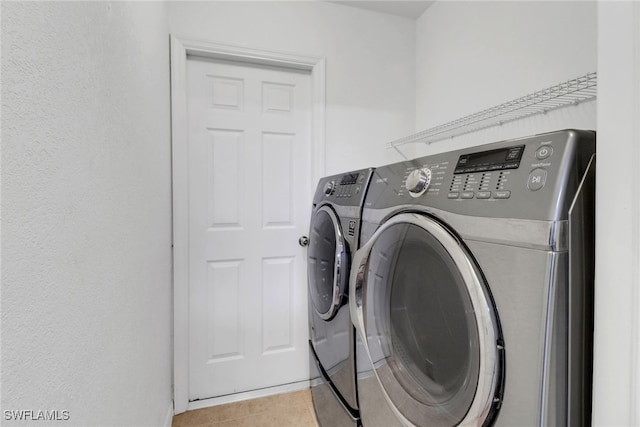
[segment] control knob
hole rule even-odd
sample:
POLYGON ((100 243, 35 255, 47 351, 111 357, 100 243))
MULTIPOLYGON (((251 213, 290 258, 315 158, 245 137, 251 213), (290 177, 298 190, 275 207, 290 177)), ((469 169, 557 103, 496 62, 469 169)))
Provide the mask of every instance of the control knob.
POLYGON ((331 195, 334 190, 336 186, 336 182, 334 181, 330 181, 326 183, 324 189, 324 194, 327 196, 331 195))
POLYGON ((431 181, 431 170, 428 168, 424 168, 418 169, 412 171, 408 176, 405 183, 405 187, 409 192, 412 197, 417 197, 423 194, 427 189, 431 181))

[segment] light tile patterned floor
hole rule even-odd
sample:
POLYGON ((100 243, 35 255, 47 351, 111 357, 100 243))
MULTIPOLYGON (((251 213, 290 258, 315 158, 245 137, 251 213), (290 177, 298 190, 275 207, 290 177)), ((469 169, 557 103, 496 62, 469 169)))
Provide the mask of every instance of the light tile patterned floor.
POLYGON ((296 392, 277 395, 190 411, 177 415, 173 419, 172 427, 314 427, 318 427, 309 389, 296 392))

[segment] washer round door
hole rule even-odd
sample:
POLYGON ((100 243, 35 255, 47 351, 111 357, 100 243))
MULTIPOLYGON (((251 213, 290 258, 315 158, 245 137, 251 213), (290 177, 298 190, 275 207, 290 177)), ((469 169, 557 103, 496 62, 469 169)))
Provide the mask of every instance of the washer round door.
POLYGON ((504 348, 497 314, 483 276, 466 248, 456 236, 436 221, 424 215, 407 213, 395 216, 383 225, 356 255, 351 281, 352 291, 351 306, 352 316, 373 364, 377 379, 396 416, 406 425, 425 426, 486 425, 494 419, 500 406, 504 371, 504 348))
POLYGON ((319 208, 315 213, 311 221, 308 251, 308 275, 309 293, 313 308, 322 319, 329 320, 335 316, 338 310, 346 301, 343 297, 348 290, 348 249, 337 216, 329 206, 325 205, 319 208))

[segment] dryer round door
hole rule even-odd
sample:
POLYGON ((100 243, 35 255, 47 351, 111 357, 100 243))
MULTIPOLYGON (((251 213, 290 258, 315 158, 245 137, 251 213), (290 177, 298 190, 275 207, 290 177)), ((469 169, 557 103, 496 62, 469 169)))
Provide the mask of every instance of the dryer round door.
POLYGON ((371 358, 377 378, 393 410, 404 424, 419 426, 486 425, 495 417, 501 401, 504 367, 504 349, 499 322, 488 288, 475 262, 459 239, 438 222, 424 215, 407 213, 395 216, 383 225, 355 256, 351 282, 352 290, 351 306, 352 316, 371 358))
POLYGON ((329 320, 333 318, 343 303, 343 295, 348 291, 348 249, 337 216, 329 206, 325 205, 318 209, 312 218, 311 223, 308 250, 308 279, 310 298, 315 311, 323 320, 329 320))

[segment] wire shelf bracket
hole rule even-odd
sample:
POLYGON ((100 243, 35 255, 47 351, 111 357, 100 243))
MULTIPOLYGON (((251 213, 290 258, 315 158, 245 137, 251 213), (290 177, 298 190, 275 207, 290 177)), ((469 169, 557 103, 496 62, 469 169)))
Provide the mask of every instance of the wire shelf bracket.
POLYGON ((548 112, 562 107, 579 104, 597 97, 597 72, 593 72, 555 85, 499 105, 481 111, 444 124, 407 136, 393 141, 388 144, 388 148, 393 148, 405 157, 398 147, 409 143, 423 143, 428 144, 511 122, 534 115, 548 112))

